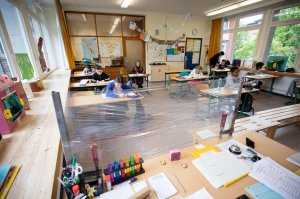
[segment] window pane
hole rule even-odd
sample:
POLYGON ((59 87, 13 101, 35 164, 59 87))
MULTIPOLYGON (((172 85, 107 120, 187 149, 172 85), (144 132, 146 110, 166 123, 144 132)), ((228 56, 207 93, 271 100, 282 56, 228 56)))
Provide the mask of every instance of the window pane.
POLYGON ((221 46, 222 52, 223 50, 225 54, 224 55, 224 59, 230 60, 229 59, 233 49, 233 35, 235 34, 231 33, 224 33, 222 37, 222 48, 221 46))
POLYGON ((234 56, 232 56, 236 59, 245 59, 250 60, 254 57, 256 49, 256 44, 259 31, 258 29, 254 29, 256 30, 245 31, 241 31, 237 33, 235 46, 234 51, 234 56))
POLYGON ((98 36, 122 36, 121 27, 121 17, 119 16, 100 15, 96 15, 97 33, 98 36))
POLYGON ((239 21, 239 27, 245 27, 249 26, 260 25, 262 21, 263 14, 259 14, 257 15, 251 16, 243 18, 242 17, 239 21))
POLYGON ((300 6, 296 6, 292 7, 284 9, 277 10, 274 12, 273 21, 281 21, 291 19, 300 18, 300 6))
POLYGON ((79 14, 67 13, 66 15, 69 33, 70 35, 87 36, 96 36, 96 29, 95 24, 94 15, 90 14, 79 14))
POLYGON ((29 52, 29 47, 26 41, 27 41, 25 36, 23 24, 20 22, 20 18, 19 11, 14 5, 5 0, 6 1, 0 1, 0 5, 5 24, 9 35, 10 41, 12 45, 14 53, 15 53, 17 62, 21 72, 23 79, 31 79, 35 76, 37 76, 37 73, 36 73, 32 64, 32 57, 33 57, 29 52))
POLYGON ((138 32, 134 30, 129 29, 129 26, 130 22, 135 22, 138 28, 141 28, 139 29, 144 30, 144 17, 135 17, 123 16, 122 19, 123 35, 124 36, 139 37, 139 32, 138 32))
POLYGON ((118 57, 119 56, 123 56, 123 52, 122 37, 98 37, 100 53, 101 57, 102 58, 114 56, 118 57))
POLYGON ((71 42, 71 46, 75 61, 80 61, 84 58, 88 58, 92 60, 93 62, 93 58, 98 58, 98 49, 97 44, 96 37, 72 37, 70 38, 71 42))
POLYGON ((0 75, 3 74, 5 74, 9 76, 10 77, 12 77, 12 75, 9 65, 5 50, 4 51, 4 47, 0 36, 0 75))
POLYGON ((31 0, 25 0, 23 1, 26 7, 33 12, 34 12, 34 8, 33 1, 31 0))
POLYGON ((290 67, 294 66, 295 59, 300 46, 300 34, 299 36, 300 28, 300 23, 295 25, 279 26, 271 28, 269 37, 271 44, 269 48, 269 52, 266 54, 268 55, 266 61, 275 57, 273 56, 284 56, 280 58, 287 59, 286 65, 290 67))
POLYGON ((234 19, 224 19, 223 27, 223 31, 224 30, 234 29, 235 28, 236 20, 234 19))

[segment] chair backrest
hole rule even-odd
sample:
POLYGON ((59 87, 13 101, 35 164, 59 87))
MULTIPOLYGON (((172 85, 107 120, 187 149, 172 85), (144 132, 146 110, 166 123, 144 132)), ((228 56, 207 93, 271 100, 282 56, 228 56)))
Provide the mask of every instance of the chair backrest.
POLYGON ((207 84, 197 84, 196 86, 198 90, 198 91, 208 89, 209 87, 209 85, 207 84))

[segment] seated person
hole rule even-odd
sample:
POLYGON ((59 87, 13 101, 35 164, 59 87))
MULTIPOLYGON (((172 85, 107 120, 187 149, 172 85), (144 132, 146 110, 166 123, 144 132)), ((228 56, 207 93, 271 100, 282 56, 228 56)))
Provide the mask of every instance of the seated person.
POLYGON ((81 72, 84 74, 88 74, 94 72, 94 70, 91 66, 90 64, 86 65, 85 66, 85 67, 83 71, 81 72))
POLYGON ((226 61, 224 58, 218 66, 218 69, 223 69, 227 67, 226 62, 226 61))
MULTIPOLYGON (((245 74, 248 75, 257 75, 261 74, 261 70, 264 65, 264 63, 262 62, 257 62, 256 65, 255 69, 253 69, 247 73, 245 74)), ((261 85, 262 85, 262 81, 258 80, 253 80, 252 83, 255 84, 254 88, 260 89, 261 85)))
MULTIPOLYGON (((237 88, 239 87, 239 83, 238 79, 239 71, 238 67, 232 66, 234 67, 231 67, 230 71, 227 76, 226 79, 225 87, 237 88)), ((251 84, 249 82, 245 82, 244 81, 243 86, 247 86, 251 84)))
POLYGON ((112 81, 107 85, 105 95, 106 97, 115 98, 121 98, 126 97, 126 93, 125 95, 124 90, 127 90, 132 89, 129 85, 125 84, 124 81, 123 77, 119 76, 117 76, 114 81, 112 81))
POLYGON ((93 74, 92 78, 92 82, 97 82, 107 80, 111 79, 110 78, 106 73, 102 71, 102 67, 101 66, 97 66, 96 68, 96 72, 93 74))
POLYGON ((197 66, 190 72, 189 77, 193 78, 194 77, 198 77, 203 75, 203 71, 202 73, 203 68, 202 67, 198 65, 199 66, 197 66))
MULTIPOLYGON (((137 60, 135 64, 135 66, 132 71, 132 74, 144 74, 145 72, 139 60, 137 60)), ((138 88, 143 88, 143 81, 144 77, 136 77, 131 79, 133 80, 132 82, 137 84, 138 86, 138 88)))

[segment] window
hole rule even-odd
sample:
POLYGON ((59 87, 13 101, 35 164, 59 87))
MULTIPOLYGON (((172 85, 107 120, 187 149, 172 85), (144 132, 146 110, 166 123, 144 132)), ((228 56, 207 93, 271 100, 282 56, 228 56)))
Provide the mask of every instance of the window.
POLYGON ((260 25, 262 22, 263 14, 257 14, 259 15, 255 15, 242 18, 239 21, 239 27, 244 27, 251 26, 260 25))
POLYGON ((11 69, 10 69, 8 61, 4 48, 1 37, 0 38, 0 75, 3 74, 5 74, 9 76, 10 77, 12 77, 11 69))
POLYGON ((293 7, 282 9, 277 10, 274 12, 273 21, 281 21, 293 19, 298 18, 300 18, 300 6, 295 6, 293 7))
POLYGON ((230 60, 228 59, 230 59, 230 55, 232 54, 233 41, 234 33, 232 32, 230 33, 224 33, 222 39, 222 46, 221 50, 224 51, 225 55, 224 53, 224 59, 230 60))
POLYGON ((236 20, 234 19, 224 19, 223 28, 225 30, 234 29, 235 28, 236 20))
POLYGON ((239 31, 237 34, 235 42, 234 53, 233 57, 234 59, 238 59, 253 60, 253 59, 255 55, 257 39, 259 30, 257 29, 253 30, 245 31, 239 31))
POLYGON ((121 19, 121 17, 119 16, 101 15, 96 15, 97 33, 98 36, 122 36, 121 19))
POLYGON ((70 35, 83 36, 96 36, 95 19, 93 14, 78 14, 70 13, 66 15, 68 27, 68 30, 70 35))

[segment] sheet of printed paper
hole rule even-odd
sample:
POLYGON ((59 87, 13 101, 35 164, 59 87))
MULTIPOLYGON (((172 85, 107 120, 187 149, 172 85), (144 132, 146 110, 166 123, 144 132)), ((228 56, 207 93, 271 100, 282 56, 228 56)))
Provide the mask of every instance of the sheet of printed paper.
POLYGON ((155 192, 158 198, 159 199, 165 199, 177 193, 177 191, 173 184, 170 181, 166 175, 163 172, 156 175, 149 177, 148 180, 149 183, 155 192))

